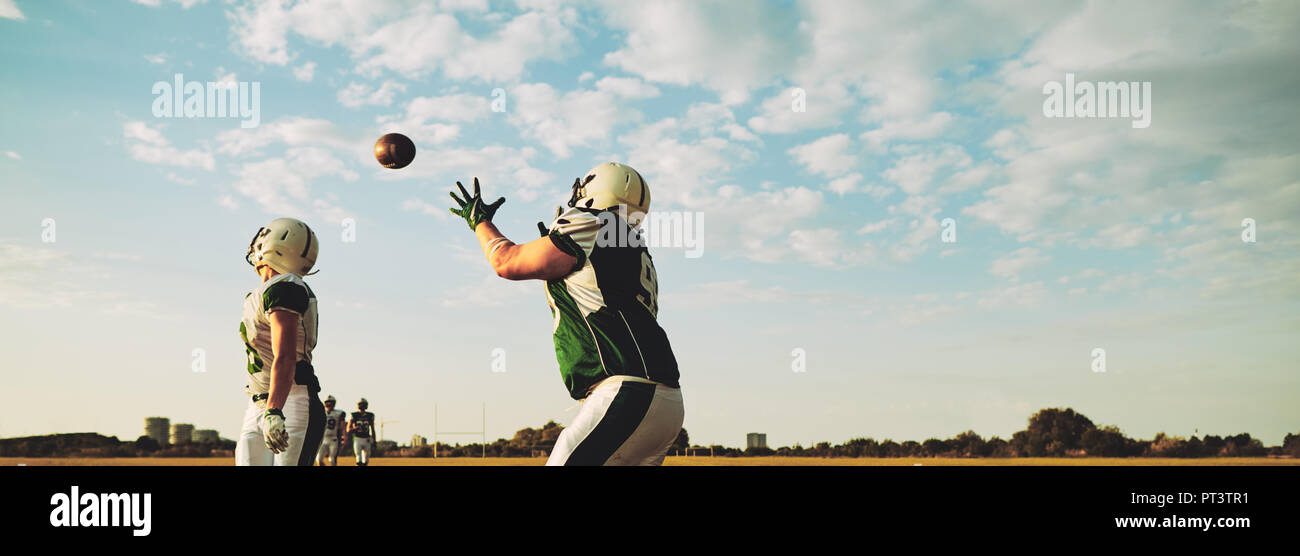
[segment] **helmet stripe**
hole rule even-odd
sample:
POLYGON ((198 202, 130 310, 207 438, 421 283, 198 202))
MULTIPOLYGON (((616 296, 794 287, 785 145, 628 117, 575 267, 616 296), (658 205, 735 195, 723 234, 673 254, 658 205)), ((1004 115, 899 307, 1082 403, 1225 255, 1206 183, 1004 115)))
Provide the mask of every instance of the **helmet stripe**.
POLYGON ((300 256, 305 258, 307 255, 312 242, 313 233, 311 231, 309 227, 303 226, 306 228, 307 232, 306 236, 307 238, 304 248, 300 256))

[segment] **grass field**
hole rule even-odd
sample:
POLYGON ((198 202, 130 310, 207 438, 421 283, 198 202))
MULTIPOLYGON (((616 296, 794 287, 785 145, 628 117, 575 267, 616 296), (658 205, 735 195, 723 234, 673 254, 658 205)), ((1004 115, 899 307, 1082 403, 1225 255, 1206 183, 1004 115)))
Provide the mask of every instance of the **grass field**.
MULTIPOLYGON (((698 456, 694 457, 669 457, 664 464, 668 466, 959 466, 1282 466, 1300 465, 1300 459, 1286 458, 1214 458, 1192 459, 1164 458, 1001 458, 966 459, 950 458, 809 458, 775 457, 731 458, 698 456)), ((0 466, 26 465, 31 466, 227 466, 232 464, 232 458, 7 458, 0 458, 0 466)), ((542 466, 546 458, 376 458, 372 460, 372 466, 542 466)), ((351 457, 339 459, 339 466, 353 466, 355 461, 351 457)))

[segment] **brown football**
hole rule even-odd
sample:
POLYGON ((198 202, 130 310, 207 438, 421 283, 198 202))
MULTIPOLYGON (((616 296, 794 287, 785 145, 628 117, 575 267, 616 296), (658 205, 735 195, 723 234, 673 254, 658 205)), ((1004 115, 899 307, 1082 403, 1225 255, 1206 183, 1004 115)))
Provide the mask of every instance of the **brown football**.
POLYGON ((404 168, 413 161, 415 154, 415 146, 409 138, 399 133, 389 133, 379 138, 374 147, 374 153, 377 161, 385 168, 396 169, 404 168))

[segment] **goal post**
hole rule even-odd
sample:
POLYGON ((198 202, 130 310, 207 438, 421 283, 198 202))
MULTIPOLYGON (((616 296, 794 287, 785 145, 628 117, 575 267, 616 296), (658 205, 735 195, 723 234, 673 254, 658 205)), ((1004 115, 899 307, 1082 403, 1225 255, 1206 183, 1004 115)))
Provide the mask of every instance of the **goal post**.
POLYGON ((442 431, 439 429, 438 414, 438 403, 434 404, 434 411, 433 456, 436 460, 438 454, 439 437, 442 435, 461 436, 480 436, 482 452, 481 458, 486 459, 486 403, 482 403, 481 426, 480 431, 442 431))

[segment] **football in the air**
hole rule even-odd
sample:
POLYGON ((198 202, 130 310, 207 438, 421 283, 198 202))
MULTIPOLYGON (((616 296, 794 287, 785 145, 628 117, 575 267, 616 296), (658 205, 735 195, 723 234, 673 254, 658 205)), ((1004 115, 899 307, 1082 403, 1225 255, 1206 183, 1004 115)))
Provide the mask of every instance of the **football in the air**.
POLYGON ((404 168, 412 162, 415 156, 415 144, 406 136, 399 133, 389 133, 379 138, 374 147, 374 153, 377 161, 385 168, 394 169, 404 168))

